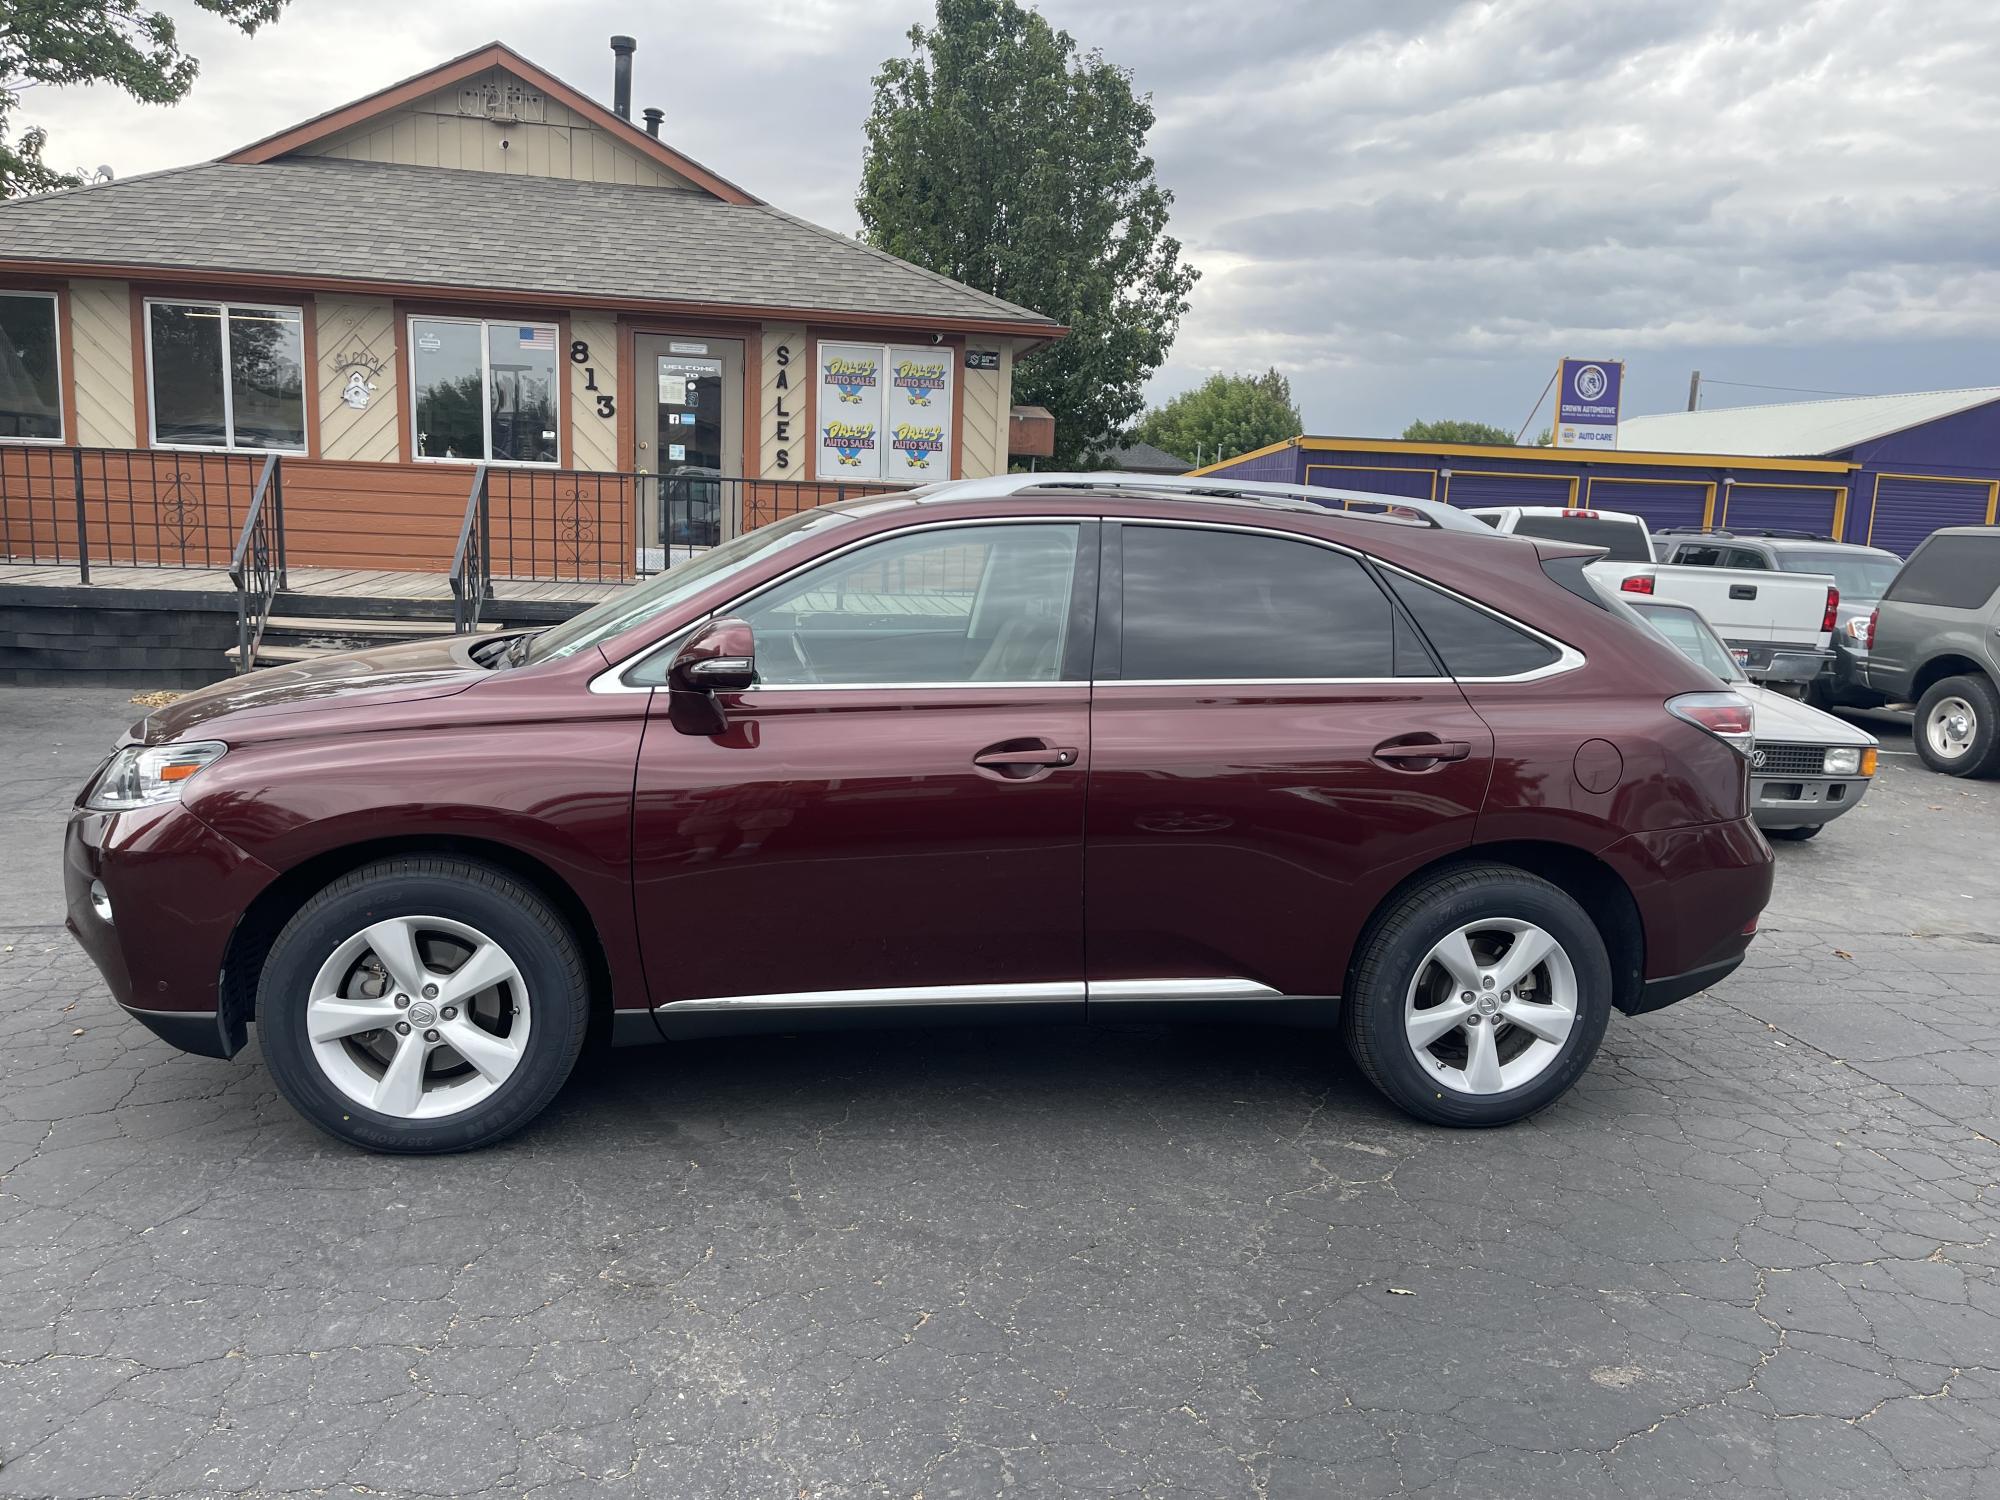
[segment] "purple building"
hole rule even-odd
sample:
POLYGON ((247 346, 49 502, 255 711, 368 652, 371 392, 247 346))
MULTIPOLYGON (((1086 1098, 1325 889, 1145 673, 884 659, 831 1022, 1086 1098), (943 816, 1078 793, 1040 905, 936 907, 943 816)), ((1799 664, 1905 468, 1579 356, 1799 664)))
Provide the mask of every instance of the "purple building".
POLYGON ((1908 553, 1931 531, 1944 526, 1995 523, 2000 504, 2000 387, 1971 390, 1852 398, 1629 418, 1621 425, 1618 449, 1589 451, 1302 436, 1196 472, 1432 499, 1466 507, 1520 504, 1637 512, 1652 525, 1797 530, 1908 553))

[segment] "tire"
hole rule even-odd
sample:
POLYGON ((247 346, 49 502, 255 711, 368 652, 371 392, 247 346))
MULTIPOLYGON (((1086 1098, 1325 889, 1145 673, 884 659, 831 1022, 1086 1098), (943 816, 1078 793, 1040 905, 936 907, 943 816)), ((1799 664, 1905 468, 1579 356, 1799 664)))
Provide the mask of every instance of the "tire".
POLYGON ((281 1093, 308 1121, 339 1140, 383 1153, 426 1154, 469 1150, 496 1142, 527 1124, 547 1106, 573 1070, 591 1012, 585 966, 573 932, 542 896, 503 869, 453 857, 400 857, 364 866, 337 879, 306 902, 273 943, 259 978, 256 1014, 260 1047, 281 1093))
MULTIPOLYGON (((1605 941, 1584 909, 1559 888, 1516 867, 1477 864, 1440 873, 1409 890, 1373 922, 1358 947, 1340 1021, 1350 1053, 1371 1082, 1397 1106, 1428 1123, 1477 1128, 1511 1124, 1546 1108, 1567 1091, 1595 1056, 1609 1018, 1613 980, 1605 941), (1564 983, 1558 967, 1568 967, 1570 1018, 1558 1042, 1505 1018, 1532 1013, 1525 1007, 1487 1013, 1478 1024, 1453 1026, 1430 1044, 1421 1063, 1411 1033, 1421 1017, 1443 1017, 1460 994, 1474 993, 1473 1009, 1508 991, 1482 985, 1483 977, 1505 978, 1508 952, 1488 947, 1501 923, 1539 930, 1557 946, 1545 963, 1529 971, 1537 1000, 1558 998, 1564 983), (1434 948, 1465 928, 1477 932, 1468 954, 1481 962, 1471 975, 1455 974, 1431 957, 1434 948), (1475 1080, 1474 1044, 1496 1049, 1499 1073, 1475 1080), (1417 1008, 1442 979, 1450 979, 1435 1007, 1417 1008), (1465 1051, 1461 1066, 1448 1066, 1456 1047, 1465 1051), (1472 1092, 1474 1082, 1497 1085, 1472 1092)), ((1552 1007, 1533 1013, 1540 1031, 1554 1032, 1552 1007)))
POLYGON ((1799 842, 1809 840, 1817 836, 1825 825, 1821 824, 1778 829, 1767 829, 1763 831, 1768 839, 1799 842))
POLYGON ((1927 689, 1918 702, 1912 726, 1913 741, 1920 758, 1933 770, 1960 777, 1991 775, 2000 768, 2000 692, 1983 676, 1962 675, 1940 680, 1927 689))

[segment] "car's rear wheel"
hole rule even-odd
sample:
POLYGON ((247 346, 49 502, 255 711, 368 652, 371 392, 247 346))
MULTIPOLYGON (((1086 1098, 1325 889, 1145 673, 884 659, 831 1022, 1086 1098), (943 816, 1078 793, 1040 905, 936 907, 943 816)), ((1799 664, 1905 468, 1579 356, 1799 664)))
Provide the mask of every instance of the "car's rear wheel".
POLYGON ((1943 679, 1929 687, 1918 701, 1913 723, 1913 736, 1919 756, 1934 770, 1957 776, 1984 776, 2000 769, 2000 694, 1985 678, 1967 675, 1943 679))
POLYGON ((342 1140, 383 1152, 422 1153, 463 1150, 491 1143, 522 1127, 545 1107, 570 1073, 583 1040, 589 1009, 586 972, 573 934, 541 895, 501 869, 460 859, 409 857, 368 865, 339 878, 306 902, 275 941, 260 977, 257 1014, 262 1051, 282 1093, 309 1121, 342 1140))
POLYGON ((1608 1020, 1613 978, 1604 942, 1587 912, 1557 886, 1513 867, 1483 864, 1444 872, 1412 889, 1374 923, 1364 940, 1343 1003, 1342 1025, 1351 1053, 1372 1082, 1397 1105, 1425 1121, 1477 1128, 1512 1123, 1547 1107, 1569 1088, 1595 1055, 1608 1020))

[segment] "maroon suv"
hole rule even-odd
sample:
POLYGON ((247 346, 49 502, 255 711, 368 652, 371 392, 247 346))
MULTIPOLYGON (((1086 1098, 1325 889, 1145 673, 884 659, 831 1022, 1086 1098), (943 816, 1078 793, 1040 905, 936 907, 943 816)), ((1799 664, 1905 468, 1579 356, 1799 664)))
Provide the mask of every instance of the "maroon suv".
POLYGON ((1595 1054, 1612 1008, 1644 1013, 1711 985, 1739 964, 1771 887, 1771 854, 1746 814, 1748 706, 1592 590, 1581 571, 1591 549, 1503 536, 1438 506, 1334 510, 1297 492, 1197 481, 1015 476, 818 509, 740 537, 540 634, 399 646, 261 673, 195 693, 147 718, 87 785, 67 831, 68 922, 126 1009, 173 1044, 219 1058, 239 1051, 253 1020, 278 1087, 317 1126, 376 1150, 439 1151, 488 1143, 535 1117, 562 1084, 594 1022, 619 1043, 879 1021, 1250 1018, 1340 1027, 1366 1075, 1403 1108, 1431 1122, 1486 1126, 1519 1119, 1560 1097, 1595 1054))

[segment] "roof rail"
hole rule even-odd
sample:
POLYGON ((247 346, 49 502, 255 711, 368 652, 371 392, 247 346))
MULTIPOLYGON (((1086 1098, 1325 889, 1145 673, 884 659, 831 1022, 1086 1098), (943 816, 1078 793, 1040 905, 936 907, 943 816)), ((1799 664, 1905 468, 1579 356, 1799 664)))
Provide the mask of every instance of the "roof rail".
POLYGON ((1745 537, 1754 538, 1797 540, 1833 543, 1838 540, 1828 535, 1801 530, 1777 528, 1745 528, 1729 529, 1721 527, 1688 526, 1658 528, 1654 535, 1701 535, 1724 539, 1745 537))
POLYGON ((1357 519, 1421 522, 1435 529, 1494 534, 1491 528, 1462 511, 1433 501, 1350 489, 1236 480, 1213 476, 1163 476, 1113 472, 1082 473, 1044 472, 961 480, 926 488, 918 503, 1004 498, 1032 490, 1074 490, 1163 495, 1268 506, 1272 508, 1353 513, 1357 519), (1356 505, 1380 507, 1386 514, 1350 511, 1356 505))

